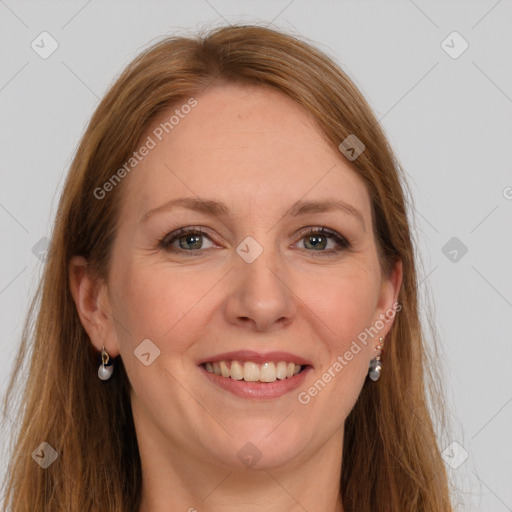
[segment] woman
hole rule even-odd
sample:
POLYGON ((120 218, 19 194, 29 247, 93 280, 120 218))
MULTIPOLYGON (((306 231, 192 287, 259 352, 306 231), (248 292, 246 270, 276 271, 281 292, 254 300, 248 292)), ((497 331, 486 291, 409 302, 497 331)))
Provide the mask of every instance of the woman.
POLYGON ((196 39, 168 38, 147 50, 130 64, 97 108, 74 158, 61 199, 40 293, 35 329, 26 328, 19 364, 30 339, 35 343, 19 421, 21 432, 14 448, 4 508, 17 511, 229 511, 451 511, 447 479, 437 444, 423 383, 425 360, 417 297, 417 279, 401 171, 369 106, 346 75, 324 54, 293 37, 259 26, 228 26, 196 39))

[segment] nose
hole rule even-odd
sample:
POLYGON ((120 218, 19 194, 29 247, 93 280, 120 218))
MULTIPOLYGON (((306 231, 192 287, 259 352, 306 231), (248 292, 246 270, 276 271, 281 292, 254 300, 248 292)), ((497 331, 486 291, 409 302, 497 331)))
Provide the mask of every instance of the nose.
POLYGON ((291 322, 296 309, 296 298, 288 281, 286 269, 274 250, 264 250, 258 258, 251 263, 245 261, 237 255, 234 268, 230 275, 232 286, 228 287, 232 293, 227 297, 226 312, 228 323, 257 331, 270 331, 282 328, 291 322))

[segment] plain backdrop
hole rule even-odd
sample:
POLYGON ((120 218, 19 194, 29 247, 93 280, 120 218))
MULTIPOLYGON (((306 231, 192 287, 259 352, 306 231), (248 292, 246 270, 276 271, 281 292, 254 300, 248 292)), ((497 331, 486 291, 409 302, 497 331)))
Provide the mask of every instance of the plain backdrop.
MULTIPOLYGON (((420 260, 420 294, 431 293, 446 375, 445 385, 454 422, 452 438, 442 446, 449 474, 462 490, 464 502, 457 510, 490 512, 512 511, 512 269, 512 175, 511 171, 512 137, 511 1, 320 1, 290 0, 278 1, 218 0, 118 2, 100 0, 56 2, 0 0, 0 173, 0 265, 0 391, 3 395, 19 344, 22 324, 41 271, 41 263, 63 182, 78 141, 100 98, 129 61, 150 43, 168 34, 191 34, 201 28, 240 22, 267 24, 307 38, 334 58, 356 83, 376 113, 408 177, 415 203, 416 237, 420 260)), ((2 469, 4 473, 11 441, 2 433, 2 469)))

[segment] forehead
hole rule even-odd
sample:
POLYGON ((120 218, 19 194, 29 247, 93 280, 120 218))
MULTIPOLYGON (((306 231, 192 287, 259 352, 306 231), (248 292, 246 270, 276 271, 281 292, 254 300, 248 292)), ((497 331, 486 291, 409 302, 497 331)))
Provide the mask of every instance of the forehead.
POLYGON ((189 196, 213 196, 229 204, 258 204, 265 210, 280 204, 284 207, 300 198, 315 199, 327 195, 340 194, 342 199, 350 200, 369 213, 369 199, 364 184, 351 167, 323 137, 312 116, 293 100, 275 90, 262 87, 230 84, 215 87, 196 98, 197 104, 192 108, 180 109, 180 103, 160 115, 141 139, 153 138, 155 145, 137 166, 137 171, 131 174, 126 192, 129 199, 125 202, 136 208, 140 217, 143 212, 174 197, 189 196), (172 125, 168 124, 176 110, 181 111, 172 120, 172 125), (168 134, 161 126, 167 126, 168 134), (155 134, 160 134, 161 141, 155 134))

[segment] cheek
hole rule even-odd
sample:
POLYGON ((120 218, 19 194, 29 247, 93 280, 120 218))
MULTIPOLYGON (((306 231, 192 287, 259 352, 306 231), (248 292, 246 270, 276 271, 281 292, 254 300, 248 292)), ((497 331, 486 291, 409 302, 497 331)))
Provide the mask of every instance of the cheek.
POLYGON ((378 303, 379 283, 379 275, 371 265, 354 265, 339 272, 322 283, 316 283, 315 288, 316 292, 310 303, 314 312, 324 323, 327 343, 330 352, 343 353, 359 335, 372 325, 375 319, 376 308, 378 303))
POLYGON ((322 332, 321 341, 318 352, 321 362, 316 371, 315 378, 308 386, 300 390, 297 398, 300 404, 307 406, 311 416, 317 415, 322 418, 326 428, 334 431, 343 423, 355 404, 363 386, 368 372, 368 364, 373 355, 374 340, 366 334, 375 321, 375 315, 378 298, 380 275, 377 268, 369 264, 351 266, 325 282, 320 281, 315 295, 308 304, 318 319, 317 326, 322 332))
POLYGON ((180 353, 187 345, 187 338, 193 338, 192 333, 194 326, 200 327, 197 323, 197 313, 205 301, 205 297, 218 280, 218 276, 191 269, 177 271, 164 268, 160 265, 140 265, 135 262, 122 266, 114 285, 115 291, 115 309, 120 322, 126 329, 118 330, 123 338, 129 337, 131 345, 137 346, 142 340, 149 338, 163 350, 164 348, 163 340, 172 338, 172 350, 180 353), (184 328, 189 336, 182 336, 184 328), (123 280, 122 276, 130 276, 123 280))
MULTIPOLYGON (((178 374, 185 375, 181 359, 189 351, 202 327, 205 303, 204 297, 215 283, 212 278, 199 279, 185 273, 171 272, 158 265, 142 266, 133 265, 129 268, 123 268, 127 272, 118 274, 128 276, 130 279, 119 279, 114 285, 115 290, 114 311, 116 315, 116 329, 119 345, 120 353, 135 394, 147 401, 152 401, 156 389, 168 388, 179 396, 179 387, 172 375, 178 374), (149 352, 148 366, 141 357, 149 352)), ((176 399, 174 413, 184 414, 185 404, 176 399)))

